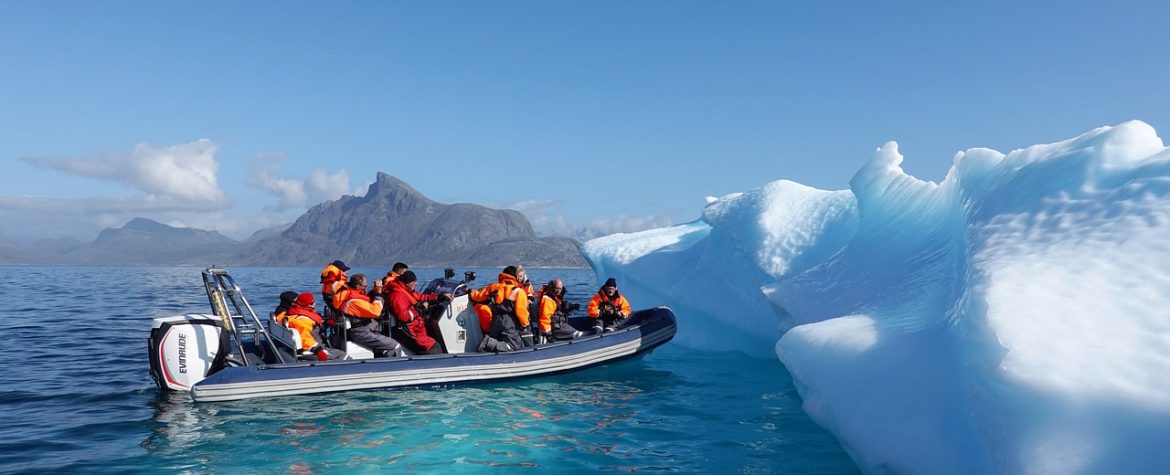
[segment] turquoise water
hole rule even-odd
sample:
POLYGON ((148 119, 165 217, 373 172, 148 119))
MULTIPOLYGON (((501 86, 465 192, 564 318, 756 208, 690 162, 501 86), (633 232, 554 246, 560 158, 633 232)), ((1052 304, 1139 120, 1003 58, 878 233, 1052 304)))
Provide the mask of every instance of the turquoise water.
MULTIPOLYGON (((185 394, 159 392, 148 376, 146 341, 151 317, 205 311, 207 303, 196 268, 44 268, 0 267, 4 307, 0 312, 0 333, 16 346, 2 364, 0 402, 6 421, 0 425, 0 472, 241 473, 335 473, 405 471, 412 473, 557 470, 571 473, 650 471, 705 473, 856 473, 856 468, 833 437, 813 423, 800 409, 801 401, 782 366, 774 359, 754 359, 735 353, 702 352, 670 343, 645 357, 573 373, 514 382, 452 387, 356 392, 194 405, 185 394)), ((232 270, 257 311, 268 311, 281 290, 314 290, 318 269, 236 269, 232 270)), ((597 285, 589 270, 530 270, 533 280, 564 277, 572 301, 583 302, 597 285)), ((496 270, 478 270, 481 284, 495 278, 496 270)), ((419 270, 421 280, 439 276, 439 270, 419 270)))

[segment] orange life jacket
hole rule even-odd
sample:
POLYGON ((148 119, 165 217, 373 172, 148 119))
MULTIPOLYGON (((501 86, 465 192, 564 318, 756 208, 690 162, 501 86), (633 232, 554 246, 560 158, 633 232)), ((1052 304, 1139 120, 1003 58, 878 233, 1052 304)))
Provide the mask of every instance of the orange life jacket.
POLYGON ((302 346, 301 350, 308 350, 314 347, 318 344, 312 331, 323 322, 323 318, 312 309, 304 307, 294 306, 288 310, 286 316, 289 327, 297 331, 301 338, 302 346))
POLYGON ((339 312, 347 316, 364 319, 375 319, 381 316, 384 304, 381 300, 377 300, 371 301, 370 297, 366 295, 363 289, 346 288, 338 293, 333 299, 339 312))
POLYGON ((607 303, 613 306, 627 317, 631 314, 630 306, 628 302, 620 293, 615 291, 614 295, 612 299, 605 294, 604 290, 599 290, 599 292, 592 297, 587 307, 587 313, 589 317, 596 318, 600 317, 600 309, 602 305, 607 303))
POLYGON ((322 285, 321 294, 329 299, 347 279, 346 272, 332 264, 328 264, 323 270, 321 274, 320 281, 322 285))
POLYGON ((485 332, 490 326, 491 318, 494 313, 491 309, 494 305, 497 309, 506 302, 511 300, 512 312, 515 315, 521 326, 528 326, 530 316, 528 310, 527 295, 514 277, 509 274, 499 273, 498 282, 490 284, 482 289, 469 293, 469 299, 476 304, 475 309, 485 332))

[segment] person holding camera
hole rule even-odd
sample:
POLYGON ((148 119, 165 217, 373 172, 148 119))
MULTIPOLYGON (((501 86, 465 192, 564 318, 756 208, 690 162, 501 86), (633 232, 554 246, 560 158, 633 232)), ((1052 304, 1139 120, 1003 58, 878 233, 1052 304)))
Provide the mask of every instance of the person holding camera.
POLYGON ((587 315, 594 319, 593 327, 594 333, 610 332, 615 330, 621 321, 629 317, 631 312, 629 303, 618 291, 615 279, 611 277, 606 281, 598 292, 591 299, 587 307, 587 315))
POLYGON ((335 295, 334 300, 339 312, 350 319, 351 327, 347 335, 350 341, 370 349, 377 357, 402 356, 406 355, 399 342, 394 339, 382 334, 380 324, 378 320, 382 314, 384 306, 384 299, 381 294, 381 286, 376 284, 372 293, 375 297, 371 298, 366 292, 367 279, 364 274, 356 274, 351 276, 347 285, 335 295))
POLYGON ((539 293, 540 297, 538 312, 538 322, 540 333, 539 343, 547 343, 560 340, 569 340, 580 336, 581 332, 572 327, 568 322, 568 314, 580 308, 580 304, 564 302, 565 288, 561 279, 554 279, 542 287, 539 293))
POLYGON ((387 291, 390 304, 390 312, 396 323, 392 328, 392 334, 395 339, 401 342, 417 354, 443 354, 443 349, 436 339, 428 334, 426 313, 420 311, 420 307, 425 309, 430 302, 440 303, 450 300, 451 296, 445 293, 441 294, 428 294, 416 292, 417 278, 413 271, 406 270, 389 284, 387 291))

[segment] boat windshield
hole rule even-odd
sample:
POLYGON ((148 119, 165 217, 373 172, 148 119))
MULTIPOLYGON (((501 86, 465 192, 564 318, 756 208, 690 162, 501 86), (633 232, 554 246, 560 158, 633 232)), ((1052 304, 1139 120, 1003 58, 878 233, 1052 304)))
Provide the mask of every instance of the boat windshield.
POLYGON ((446 279, 439 278, 431 281, 424 286, 423 293, 442 293, 444 292, 452 294, 453 297, 457 297, 468 293, 468 287, 460 284, 462 282, 446 279))

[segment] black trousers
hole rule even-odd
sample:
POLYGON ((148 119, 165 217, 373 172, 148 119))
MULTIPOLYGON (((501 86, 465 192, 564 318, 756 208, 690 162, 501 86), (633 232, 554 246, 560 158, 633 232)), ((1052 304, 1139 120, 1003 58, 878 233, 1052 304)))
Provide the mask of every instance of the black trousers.
POLYGON ((493 315, 491 324, 488 334, 495 339, 509 344, 514 349, 519 349, 525 346, 523 341, 520 336, 519 326, 515 317, 509 314, 502 314, 498 315, 493 315))
POLYGON ((615 315, 602 315, 595 318, 593 322, 593 330, 598 333, 603 331, 605 329, 616 329, 622 319, 615 315))

